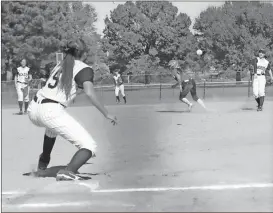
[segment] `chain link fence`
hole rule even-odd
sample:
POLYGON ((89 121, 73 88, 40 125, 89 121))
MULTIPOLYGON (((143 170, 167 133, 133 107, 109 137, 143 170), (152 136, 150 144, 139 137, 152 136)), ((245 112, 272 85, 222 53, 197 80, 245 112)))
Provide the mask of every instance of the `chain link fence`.
MULTIPOLYGON (((124 82, 125 92, 127 96, 136 102, 147 103, 152 102, 153 99, 161 102, 166 102, 177 99, 179 92, 179 86, 172 88, 172 86, 176 83, 171 74, 151 74, 147 75, 121 75, 124 82)), ((203 79, 202 76, 195 76, 197 88, 197 93, 199 97, 204 99, 216 97, 220 98, 240 96, 243 97, 248 97, 252 96, 252 81, 249 79, 240 81, 232 80, 228 80, 224 78, 219 78, 212 81, 209 79, 203 79)), ((108 99, 113 101, 115 100, 114 93, 114 82, 113 77, 109 75, 94 82, 95 88, 100 99, 105 103, 109 103, 108 99)), ((14 81, 1 81, 2 95, 2 103, 16 103, 17 97, 14 81)), ((41 87, 46 83, 39 79, 33 79, 30 83, 30 95, 32 98, 41 87)))

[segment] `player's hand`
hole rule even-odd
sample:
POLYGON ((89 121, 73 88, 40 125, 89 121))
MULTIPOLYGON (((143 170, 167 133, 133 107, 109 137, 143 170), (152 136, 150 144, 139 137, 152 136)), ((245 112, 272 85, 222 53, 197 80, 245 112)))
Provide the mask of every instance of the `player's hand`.
POLYGON ((116 125, 117 123, 117 118, 116 117, 111 115, 107 115, 106 118, 110 120, 113 125, 116 125))

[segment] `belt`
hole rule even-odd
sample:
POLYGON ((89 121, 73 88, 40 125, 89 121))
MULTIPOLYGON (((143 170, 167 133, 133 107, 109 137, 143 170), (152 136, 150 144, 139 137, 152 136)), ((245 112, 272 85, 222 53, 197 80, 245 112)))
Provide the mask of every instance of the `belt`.
POLYGON ((257 74, 259 76, 264 75, 266 74, 257 74))
POLYGON ((17 83, 27 84, 29 83, 17 81, 17 83))
MULTIPOLYGON (((48 103, 56 103, 62 105, 63 107, 67 107, 65 106, 59 102, 57 102, 57 101, 45 98, 45 100, 44 98, 41 102, 41 104, 48 103)), ((38 97, 35 95, 33 99, 37 104, 38 97)))

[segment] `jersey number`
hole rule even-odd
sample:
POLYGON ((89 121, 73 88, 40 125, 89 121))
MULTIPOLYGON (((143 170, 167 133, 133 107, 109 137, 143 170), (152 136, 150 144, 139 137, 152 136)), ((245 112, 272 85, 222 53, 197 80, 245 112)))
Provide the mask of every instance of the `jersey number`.
POLYGON ((53 76, 53 78, 51 78, 55 81, 53 82, 52 83, 54 84, 51 84, 51 81, 48 85, 48 87, 51 89, 55 88, 58 84, 59 80, 58 76, 58 72, 56 72, 53 76))

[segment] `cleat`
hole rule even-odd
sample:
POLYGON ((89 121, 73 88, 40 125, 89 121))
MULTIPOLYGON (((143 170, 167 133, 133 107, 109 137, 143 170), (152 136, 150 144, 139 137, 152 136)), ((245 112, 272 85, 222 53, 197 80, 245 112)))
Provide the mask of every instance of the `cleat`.
POLYGON ((17 114, 19 115, 23 115, 23 112, 21 111, 17 114))
POLYGON ((28 114, 28 112, 26 111, 24 111, 24 114, 28 114))
POLYGON ((38 170, 43 170, 47 169, 47 167, 50 161, 50 157, 47 158, 47 159, 41 154, 39 158, 38 166, 38 170))
POLYGON ((188 109, 190 112, 193 106, 193 104, 190 104, 188 108, 188 109))
POLYGON ((56 181, 73 181, 82 180, 86 180, 86 178, 80 176, 71 171, 70 171, 63 169, 59 171, 56 176, 56 181))
POLYGON ((258 111, 262 111, 262 107, 258 107, 257 110, 258 111))

